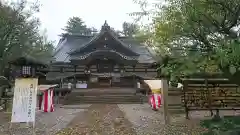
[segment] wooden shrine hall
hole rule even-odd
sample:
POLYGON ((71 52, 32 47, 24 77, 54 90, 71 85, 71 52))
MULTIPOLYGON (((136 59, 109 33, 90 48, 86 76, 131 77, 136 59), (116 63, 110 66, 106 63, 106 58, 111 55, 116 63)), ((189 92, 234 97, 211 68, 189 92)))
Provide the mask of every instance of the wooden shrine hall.
POLYGON ((156 62, 154 50, 149 47, 136 41, 133 37, 128 37, 118 36, 111 30, 109 25, 105 22, 98 34, 94 36, 72 35, 67 34, 63 35, 57 46, 56 50, 53 56, 54 59, 48 68, 40 69, 43 71, 47 71, 46 80, 52 80, 61 79, 62 82, 74 84, 74 87, 80 88, 84 85, 88 87, 100 87, 104 86, 109 87, 136 87, 138 81, 145 79, 153 79, 157 76, 156 67, 156 62))

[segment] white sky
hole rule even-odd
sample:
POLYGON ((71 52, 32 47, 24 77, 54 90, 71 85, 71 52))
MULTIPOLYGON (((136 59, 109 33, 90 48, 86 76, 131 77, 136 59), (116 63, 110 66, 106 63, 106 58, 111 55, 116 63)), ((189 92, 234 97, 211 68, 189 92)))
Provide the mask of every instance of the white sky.
POLYGON ((131 22, 134 20, 127 14, 133 12, 140 11, 139 5, 134 4, 132 0, 40 0, 41 5, 40 12, 36 15, 40 18, 42 25, 41 29, 46 28, 49 39, 58 41, 59 39, 58 35, 62 33, 61 29, 65 26, 68 19, 73 16, 77 16, 82 18, 89 27, 94 27, 100 29, 106 19, 108 24, 116 29, 121 29, 123 21, 127 21, 131 22))

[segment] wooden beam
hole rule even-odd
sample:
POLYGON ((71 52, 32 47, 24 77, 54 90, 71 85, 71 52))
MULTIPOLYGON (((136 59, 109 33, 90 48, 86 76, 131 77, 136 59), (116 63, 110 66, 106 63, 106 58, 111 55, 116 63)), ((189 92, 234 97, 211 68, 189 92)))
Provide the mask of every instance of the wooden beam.
MULTIPOLYGON (((64 72, 72 72, 79 73, 77 72, 81 73, 84 72, 85 68, 84 66, 80 66, 74 65, 76 66, 62 67, 54 67, 48 68, 38 69, 38 71, 51 72, 59 72, 63 71, 60 69, 64 68, 64 72)), ((151 69, 150 67, 150 69, 142 67, 140 68, 136 68, 136 66, 129 66, 126 68, 125 66, 125 72, 138 73, 157 73, 156 69, 151 69)), ((92 73, 97 73, 97 71, 98 71, 96 66, 91 66, 90 70, 91 70, 92 73)), ((120 68, 114 68, 113 72, 120 72, 120 68)))
POLYGON ((165 124, 169 124, 170 122, 170 116, 169 111, 168 108, 169 110, 168 105, 168 100, 167 102, 168 98, 168 85, 167 80, 163 79, 161 81, 162 90, 163 104, 164 120, 165 124))

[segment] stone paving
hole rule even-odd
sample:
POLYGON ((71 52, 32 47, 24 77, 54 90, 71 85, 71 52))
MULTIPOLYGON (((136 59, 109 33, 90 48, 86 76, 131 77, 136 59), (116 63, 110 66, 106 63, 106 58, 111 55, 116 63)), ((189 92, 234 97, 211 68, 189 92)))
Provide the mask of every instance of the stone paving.
POLYGON ((103 104, 95 104, 91 106, 90 106, 88 110, 87 109, 83 115, 80 114, 76 117, 74 119, 68 126, 68 128, 64 128, 66 129, 60 131, 57 135, 136 135, 136 131, 132 128, 132 124, 125 118, 123 112, 119 110, 118 106, 115 104, 109 104, 111 105, 103 104))
MULTIPOLYGON (((49 113, 37 112, 36 119, 36 135, 53 135, 60 130, 66 127, 78 113, 78 116, 80 113, 84 111, 84 109, 69 109, 59 108, 55 108, 55 112, 49 113)), ((1 123, 0 128, 0 135, 33 135, 33 131, 30 123, 28 127, 25 123, 19 124, 12 124, 12 128, 10 130, 10 123, 9 125, 10 117, 11 117, 9 114, 8 118, 8 122, 6 123, 1 123)))
MULTIPOLYGON (((190 113, 191 120, 185 120, 185 114, 171 114, 171 123, 167 125, 164 123, 162 110, 157 111, 153 111, 148 104, 109 104, 94 104, 92 105, 71 105, 56 108, 55 112, 51 113, 44 113, 38 112, 36 118, 36 135, 160 135, 200 135, 205 129, 199 127, 199 120, 209 117, 209 112, 204 111, 202 112, 198 111, 190 113)), ((3 123, 3 121, 9 120, 10 116, 0 114, 0 135, 33 135, 32 129, 24 125, 26 124, 14 124, 12 130, 9 130, 9 123, 3 123)), ((230 112, 229 115, 233 115, 230 112)), ((224 115, 228 113, 224 113, 224 115)))
POLYGON ((127 104, 121 104, 123 105, 118 105, 120 109, 121 110, 125 113, 125 117, 132 123, 134 128, 137 133, 137 135, 184 135, 201 135, 204 130, 205 132, 205 129, 203 129, 198 126, 198 122, 194 120, 186 120, 184 116, 184 114, 179 114, 171 115, 171 124, 168 125, 164 124, 164 119, 162 110, 156 111, 151 110, 150 106, 147 104, 133 104, 135 105, 127 104))

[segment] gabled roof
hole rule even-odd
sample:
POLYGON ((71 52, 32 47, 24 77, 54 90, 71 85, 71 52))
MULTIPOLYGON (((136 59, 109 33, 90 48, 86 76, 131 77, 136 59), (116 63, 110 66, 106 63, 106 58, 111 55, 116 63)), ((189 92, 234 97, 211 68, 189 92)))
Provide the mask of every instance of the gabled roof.
POLYGON ((155 57, 153 52, 152 54, 152 49, 149 47, 140 43, 133 38, 131 37, 117 37, 111 32, 110 27, 106 24, 105 24, 102 29, 100 33, 96 36, 92 36, 74 35, 69 35, 67 34, 63 35, 63 36, 56 49, 54 56, 57 62, 70 62, 70 53, 73 53, 79 51, 83 49, 99 38, 99 36, 105 32, 106 32, 106 30, 103 29, 107 29, 107 30, 116 40, 118 42, 125 48, 126 48, 131 51, 139 57, 137 59, 139 63, 152 63, 156 62, 155 57))
POLYGON ((71 54, 81 51, 79 50, 84 50, 82 49, 86 48, 100 38, 106 33, 108 33, 116 42, 120 43, 121 46, 125 48, 132 52, 135 56, 139 56, 139 54, 138 53, 131 50, 127 47, 126 47, 127 45, 123 42, 120 40, 119 39, 119 38, 115 36, 110 27, 105 20, 104 26, 103 24, 101 31, 100 29, 100 33, 95 36, 89 41, 77 49, 70 52, 68 53, 71 54))

